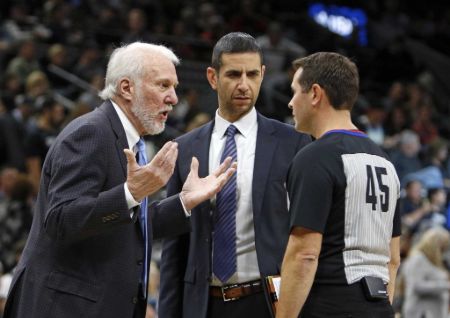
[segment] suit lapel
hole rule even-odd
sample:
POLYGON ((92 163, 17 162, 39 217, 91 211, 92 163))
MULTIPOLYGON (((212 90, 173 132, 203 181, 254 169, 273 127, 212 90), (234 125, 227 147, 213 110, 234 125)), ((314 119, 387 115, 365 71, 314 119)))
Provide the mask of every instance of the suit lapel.
POLYGON ((270 172, 273 156, 277 146, 278 142, 275 136, 274 137, 275 130, 270 121, 258 113, 258 130, 257 134, 255 156, 252 187, 252 196, 254 220, 256 227, 260 214, 267 182, 268 176, 270 172))
MULTIPOLYGON (((214 125, 214 120, 199 129, 198 134, 194 138, 191 146, 192 151, 192 155, 196 157, 199 161, 199 177, 206 177, 209 173, 209 152, 212 132, 214 125)), ((194 212, 192 217, 194 222, 198 220, 200 224, 211 226, 211 210, 212 208, 210 200, 206 200, 196 207, 196 212, 194 212)), ((187 174, 189 173, 190 167, 186 167, 187 174)), ((190 160, 186 160, 188 165, 190 166, 190 160)), ((212 229, 208 229, 209 233, 212 229)))
POLYGON ((129 148, 128 142, 126 136, 125 131, 119 118, 111 102, 108 100, 100 106, 99 110, 104 112, 111 124, 111 126, 117 137, 116 142, 116 148, 121 165, 125 179, 127 175, 127 166, 126 157, 122 150, 129 148))
MULTIPOLYGON (((201 128, 198 133, 193 142, 192 147, 192 155, 198 158, 200 164, 199 169, 199 177, 206 177, 209 173, 209 151, 211 139, 212 132, 214 125, 214 120, 213 120, 201 128)), ((189 163, 190 166, 190 160, 189 163)))

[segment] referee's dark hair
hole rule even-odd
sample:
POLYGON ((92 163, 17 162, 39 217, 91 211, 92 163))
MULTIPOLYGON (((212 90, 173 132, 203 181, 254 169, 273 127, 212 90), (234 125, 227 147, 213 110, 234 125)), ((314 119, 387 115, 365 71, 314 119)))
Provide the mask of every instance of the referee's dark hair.
POLYGON ((261 65, 263 65, 263 56, 262 49, 256 41, 254 37, 246 33, 240 32, 233 32, 225 35, 217 42, 213 49, 211 65, 216 71, 219 71, 222 64, 221 58, 223 53, 258 53, 261 61, 261 65))
POLYGON ((311 88, 313 84, 317 84, 325 91, 332 106, 336 109, 344 109, 351 110, 357 98, 359 90, 359 76, 357 66, 348 58, 340 54, 332 52, 318 52, 302 58, 297 59, 293 63, 294 69, 302 68, 303 70, 299 80, 303 92, 308 92, 311 88))

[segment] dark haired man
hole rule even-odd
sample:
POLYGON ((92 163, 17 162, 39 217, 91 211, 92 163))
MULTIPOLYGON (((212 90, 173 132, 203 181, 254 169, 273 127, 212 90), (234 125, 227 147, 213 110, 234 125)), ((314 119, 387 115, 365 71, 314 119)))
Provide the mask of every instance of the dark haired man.
POLYGON ((207 70, 207 78, 212 88, 218 92, 218 109, 214 120, 178 139, 180 157, 177 161, 174 174, 168 184, 168 196, 178 191, 186 178, 188 170, 186 159, 194 154, 200 160, 200 175, 206 174, 221 162, 221 156, 229 151, 238 163, 236 178, 232 178, 213 202, 207 201, 198 206, 192 216, 192 233, 179 238, 166 240, 163 247, 159 312, 160 317, 204 318, 209 317, 270 317, 270 310, 263 291, 262 278, 268 275, 278 274, 288 235, 287 193, 285 187, 287 171, 290 163, 296 152, 311 140, 309 136, 297 133, 292 127, 261 116, 255 109, 265 69, 260 48, 253 37, 244 33, 230 33, 221 38, 214 47, 211 66, 207 70))
POLYGON ((291 86, 294 94, 289 106, 293 111, 296 130, 309 133, 317 140, 303 149, 296 156, 289 171, 287 187, 291 204, 290 209, 291 224, 290 236, 282 266, 281 292, 277 318, 296 317, 300 314, 302 318, 319 317, 395 317, 391 306, 397 269, 400 261, 399 248, 400 225, 399 214, 396 208, 400 186, 395 169, 383 151, 352 123, 350 113, 358 94, 359 78, 356 65, 341 54, 321 52, 295 61, 296 72, 291 86))

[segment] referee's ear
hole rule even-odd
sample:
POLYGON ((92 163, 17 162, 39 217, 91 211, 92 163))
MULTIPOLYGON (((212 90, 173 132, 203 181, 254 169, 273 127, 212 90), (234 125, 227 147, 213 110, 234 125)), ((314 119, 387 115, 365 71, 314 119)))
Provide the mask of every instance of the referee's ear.
POLYGON ((328 99, 325 92, 322 87, 318 84, 316 84, 316 83, 312 85, 310 90, 309 95, 311 99, 311 103, 313 106, 317 106, 321 104, 322 102, 327 101, 328 103, 328 99), (325 98, 326 100, 323 99, 325 98))

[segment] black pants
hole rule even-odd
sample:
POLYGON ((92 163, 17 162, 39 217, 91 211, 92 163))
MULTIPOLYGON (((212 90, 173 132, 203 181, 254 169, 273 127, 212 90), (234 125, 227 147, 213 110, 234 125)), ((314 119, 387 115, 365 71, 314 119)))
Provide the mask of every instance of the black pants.
POLYGON ((272 318, 269 310, 269 306, 266 300, 263 291, 259 293, 253 294, 239 299, 227 302, 224 302, 223 299, 210 296, 209 300, 208 309, 208 318, 246 318, 252 317, 265 318, 272 318))
POLYGON ((367 300, 364 295, 361 283, 358 282, 348 286, 340 285, 313 285, 313 286, 300 315, 301 318, 327 318, 331 317, 336 318, 394 318, 394 312, 388 299, 373 301, 367 300))

